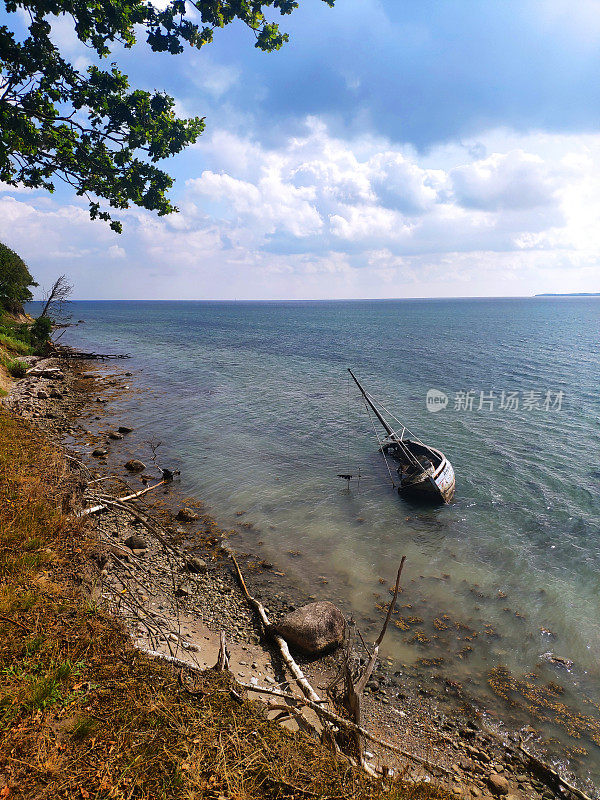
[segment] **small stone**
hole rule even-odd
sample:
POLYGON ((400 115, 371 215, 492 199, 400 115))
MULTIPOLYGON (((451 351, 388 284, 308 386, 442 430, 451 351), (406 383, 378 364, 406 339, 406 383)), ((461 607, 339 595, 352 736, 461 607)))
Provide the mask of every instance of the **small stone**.
POLYGON ((125 540, 124 544, 132 550, 146 550, 148 546, 145 540, 137 534, 133 534, 125 540))
POLYGON ((49 393, 51 398, 59 399, 63 396, 61 392, 54 388, 49 393))
POLYGON ((104 448, 97 448, 92 451, 92 456, 98 458, 104 457, 108 455, 108 450, 104 448))
POLYGON ((136 459, 132 459, 125 463, 125 467, 126 469, 132 472, 140 472, 144 471, 146 467, 144 463, 136 459))
POLYGON ((127 434, 131 432, 132 432, 133 428, 124 425, 120 425, 119 427, 118 425, 118 432, 122 434, 127 434))
POLYGON ((194 556, 191 556, 186 559, 185 566, 188 572, 197 574, 206 572, 208 570, 208 566, 206 562, 202 559, 194 556))
POLYGON ((47 391, 43 390, 38 390, 37 393, 37 397, 40 399, 48 399, 49 395, 47 391))
POLYGON ((188 577, 188 578, 182 580, 175 592, 176 597, 191 597, 197 587, 194 581, 188 577))
POLYGON ((113 431, 109 431, 108 436, 109 438, 115 440, 119 440, 123 439, 123 434, 113 431))
POLYGON ((187 507, 183 507, 185 508, 181 508, 177 514, 177 519, 181 521, 188 522, 194 521, 198 519, 199 515, 191 509, 187 507))
POLYGON ((499 773, 491 772, 488 778, 488 784, 492 792, 498 795, 507 795, 509 791, 509 784, 506 778, 498 774, 499 773))

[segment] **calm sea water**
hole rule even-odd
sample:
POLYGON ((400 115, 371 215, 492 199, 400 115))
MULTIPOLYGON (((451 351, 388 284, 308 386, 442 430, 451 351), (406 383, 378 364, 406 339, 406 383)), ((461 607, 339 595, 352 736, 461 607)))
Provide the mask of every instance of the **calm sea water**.
POLYGON ((529 299, 435 300, 286 303, 108 302, 73 303, 72 317, 86 322, 66 333, 62 340, 86 349, 130 353, 134 384, 152 388, 128 402, 122 414, 137 427, 138 443, 145 437, 162 440, 163 462, 180 465, 184 492, 204 499, 224 527, 250 522, 233 541, 237 547, 263 553, 313 595, 339 601, 367 633, 379 627, 400 556, 407 557, 401 614, 386 641, 386 654, 408 668, 460 682, 481 705, 516 726, 529 723, 557 742, 583 774, 600 775, 600 420, 599 380, 600 298, 533 298, 529 299), (351 365, 366 387, 424 440, 444 450, 457 475, 456 499, 449 507, 429 508, 407 503, 391 489, 373 431, 355 386, 348 384, 346 367, 351 365), (429 414, 424 398, 431 387, 449 395, 446 409, 429 414), (360 470, 362 479, 348 491, 336 473, 360 470), (472 392, 473 408, 455 408, 460 393, 472 392), (573 667, 552 665, 549 653, 573 661, 573 667), (519 408, 509 407, 508 392, 519 400, 519 408), (552 408, 543 407, 549 390, 552 408))

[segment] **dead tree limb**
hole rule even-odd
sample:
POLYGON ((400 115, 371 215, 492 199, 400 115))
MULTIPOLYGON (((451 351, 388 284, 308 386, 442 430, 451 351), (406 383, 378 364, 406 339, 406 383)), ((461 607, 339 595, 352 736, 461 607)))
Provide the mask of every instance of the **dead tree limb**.
POLYGON ((548 782, 560 785, 566 789, 581 800, 592 800, 591 797, 568 782, 553 768, 535 756, 523 746, 522 742, 519 742, 519 749, 529 758, 531 765, 537 772, 542 774, 548 782))
POLYGON ((168 543, 165 538, 158 529, 157 524, 151 517, 135 507, 115 500, 107 500, 103 501, 104 505, 118 510, 125 511, 138 520, 149 532, 153 534, 166 550, 178 555, 177 550, 168 543))
POLYGON ((347 654, 343 667, 344 671, 344 684, 345 690, 342 699, 343 704, 356 727, 352 731, 352 741, 357 760, 363 767, 367 766, 364 759, 362 736, 362 700, 365 689, 375 667, 379 652, 379 648, 385 636, 389 622, 395 606, 398 594, 401 574, 406 559, 403 555, 398 570, 393 598, 389 605, 385 620, 372 652, 370 653, 361 635, 361 640, 369 656, 368 662, 355 681, 353 678, 349 661, 349 654, 347 654))
POLYGON ((102 502, 94 506, 82 510, 79 514, 80 518, 106 509, 106 503, 116 502, 120 503, 124 503, 133 499, 137 499, 150 491, 168 482, 164 479, 151 486, 137 492, 121 497, 114 498, 107 496, 102 496, 102 502))
POLYGON ((218 671, 229 671, 229 653, 227 649, 224 631, 220 631, 220 644, 217 661, 214 668, 218 671))
POLYGON ((263 605, 253 597, 249 593, 242 574, 234 554, 230 552, 242 590, 247 600, 257 612, 268 635, 274 640, 278 647, 285 663, 288 667, 303 694, 314 703, 319 704, 325 702, 319 697, 290 653, 287 643, 283 638, 272 631, 270 622, 263 605))
POLYGON ((301 700, 288 693, 269 688, 238 682, 246 690, 270 695, 287 699, 293 699, 299 703, 303 703, 310 708, 319 716, 326 719, 337 726, 346 728, 352 731, 356 731, 366 739, 390 751, 406 757, 424 766, 433 771, 437 770, 446 774, 451 774, 449 770, 411 753, 391 743, 374 736, 368 730, 357 725, 350 720, 337 714, 322 706, 315 704, 307 698, 301 700))
POLYGON ((368 662, 361 676, 355 685, 355 689, 358 694, 362 694, 374 669, 379 653, 379 648, 385 636, 389 622, 396 604, 399 588, 400 579, 406 557, 402 556, 401 562, 398 570, 393 598, 389 605, 386 617, 381 631, 378 638, 375 643, 374 649, 368 662))

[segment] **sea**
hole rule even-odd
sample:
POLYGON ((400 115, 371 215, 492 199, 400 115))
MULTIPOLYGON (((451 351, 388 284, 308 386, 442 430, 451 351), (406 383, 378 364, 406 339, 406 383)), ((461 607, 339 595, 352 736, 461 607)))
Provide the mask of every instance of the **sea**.
POLYGON ((73 326, 65 330, 60 341, 90 351, 132 355, 124 363, 134 393, 119 406, 120 419, 136 428, 136 457, 160 442, 160 462, 181 470, 181 492, 202 499, 221 526, 234 531, 229 544, 270 561, 309 595, 337 602, 368 638, 379 631, 401 556, 406 556, 399 607, 384 643, 384 657, 409 679, 464 694, 498 728, 542 738, 549 760, 600 786, 600 297, 537 297, 533 298, 291 302, 72 302, 70 310, 73 326), (377 423, 369 414, 347 370, 350 366, 367 390, 423 441, 442 450, 455 468, 456 496, 450 505, 432 506, 402 498, 392 484, 396 474, 378 450, 377 423))

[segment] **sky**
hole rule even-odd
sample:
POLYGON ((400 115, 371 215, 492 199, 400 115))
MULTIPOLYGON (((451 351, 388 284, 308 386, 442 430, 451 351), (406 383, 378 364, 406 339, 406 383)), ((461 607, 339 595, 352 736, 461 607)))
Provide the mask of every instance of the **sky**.
MULTIPOLYGON (((281 51, 267 55, 255 49, 249 30, 238 24, 216 33, 213 45, 177 56, 151 54, 144 45, 112 54, 137 88, 164 90, 176 98, 179 114, 206 116, 206 130, 197 143, 161 166, 177 179, 171 195, 181 212, 162 218, 134 207, 122 214, 124 234, 116 235, 102 221, 90 222, 85 203, 64 187, 53 195, 0 185, 0 239, 21 254, 44 290, 58 274, 67 273, 79 299, 187 299, 246 300, 501 296, 525 296, 543 292, 600 292, 600 0, 418 0, 337 0, 333 10, 320 0, 300 0, 300 9, 281 21, 291 40, 281 51)), ((89 51, 78 42, 65 17, 53 24, 54 40, 82 70, 88 64, 89 51)), ((0 23, 14 24, 16 16, 0 12, 0 23)))

